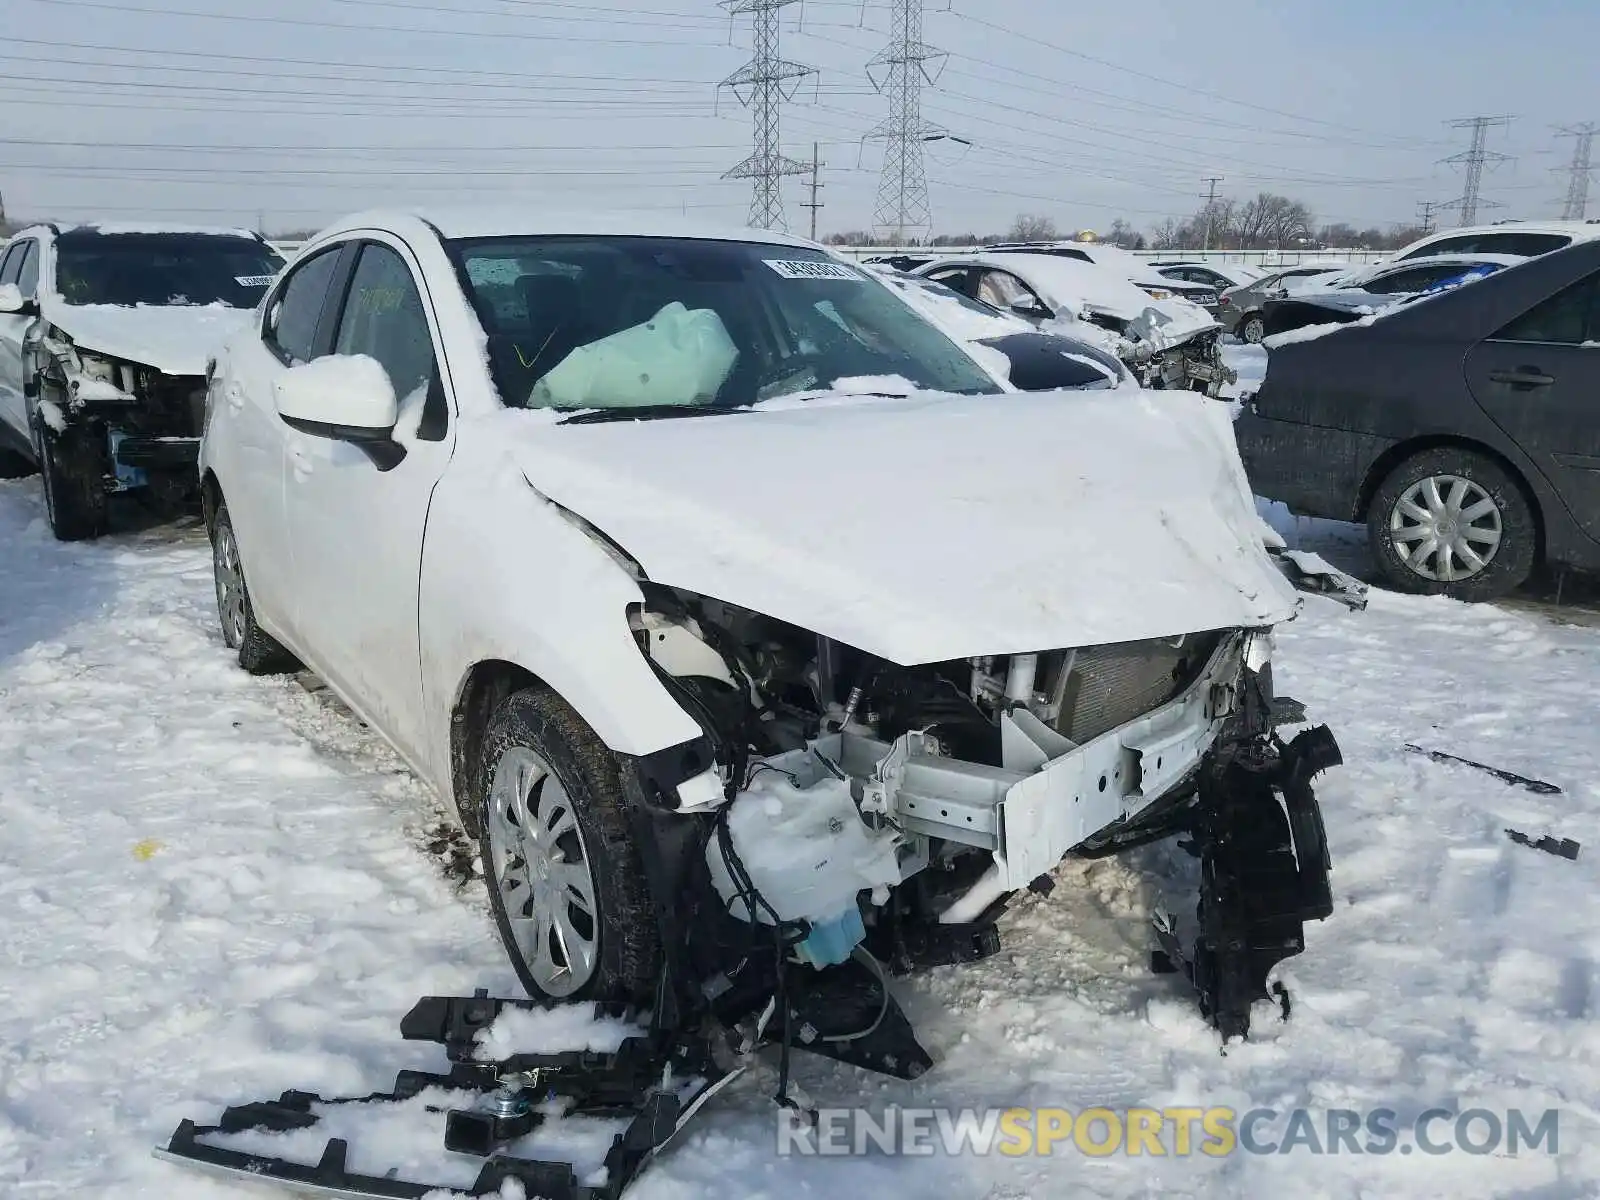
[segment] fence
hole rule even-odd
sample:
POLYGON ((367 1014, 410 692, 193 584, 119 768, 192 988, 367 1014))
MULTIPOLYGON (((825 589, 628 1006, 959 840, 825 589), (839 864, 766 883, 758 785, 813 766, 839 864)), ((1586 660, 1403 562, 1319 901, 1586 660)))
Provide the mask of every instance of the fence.
MULTIPOLYGON (((1294 266, 1304 262, 1336 261, 1363 264, 1384 261, 1396 252, 1383 250, 1308 249, 1304 250, 1249 250, 1245 251, 1195 250, 1148 250, 1131 252, 1138 257, 1150 260, 1234 263, 1270 268, 1294 266)), ((911 246, 835 247, 840 253, 858 260, 877 255, 897 254, 946 256, 982 252, 987 247, 976 245, 963 246, 921 247, 911 246)))

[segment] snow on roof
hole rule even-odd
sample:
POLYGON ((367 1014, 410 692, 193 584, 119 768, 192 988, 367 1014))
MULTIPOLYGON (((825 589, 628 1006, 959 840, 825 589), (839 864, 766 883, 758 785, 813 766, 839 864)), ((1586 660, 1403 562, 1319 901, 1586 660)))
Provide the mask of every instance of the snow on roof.
MULTIPOLYGON (((1069 307, 1074 311, 1085 303, 1122 315, 1135 315, 1153 304, 1151 297, 1121 275, 1115 268, 1054 255, 1023 252, 996 252, 988 254, 960 256, 938 261, 938 265, 953 263, 994 267, 1011 272, 1024 280, 1056 308, 1069 307)), ((937 265, 929 264, 917 273, 926 274, 937 265)))
POLYGON ((724 224, 665 217, 657 213, 549 211, 532 204, 525 206, 421 206, 413 208, 374 210, 351 214, 318 233, 318 239, 327 234, 362 228, 387 228, 424 221, 449 239, 506 236, 649 236, 766 243, 779 246, 813 248, 817 244, 781 233, 724 224))
POLYGON ((106 235, 181 234, 242 237, 255 240, 258 236, 254 231, 239 227, 231 227, 167 223, 97 221, 73 224, 57 224, 57 233, 86 232, 106 235))

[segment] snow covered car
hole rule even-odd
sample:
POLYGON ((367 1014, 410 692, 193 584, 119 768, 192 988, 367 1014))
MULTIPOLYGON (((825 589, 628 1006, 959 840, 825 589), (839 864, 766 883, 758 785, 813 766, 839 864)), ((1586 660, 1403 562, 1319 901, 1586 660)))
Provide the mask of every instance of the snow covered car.
POLYGON ((200 461, 224 642, 253 673, 308 666, 455 807, 480 848, 494 919, 519 979, 536 999, 642 1001, 675 1026, 756 1021, 754 1035, 909 1077, 930 1065, 877 972, 987 956, 1008 896, 1047 881, 1067 854, 1106 854, 1187 831, 1203 875, 1196 926, 1163 925, 1157 940, 1194 981, 1207 1016, 1228 1036, 1244 1033, 1274 963, 1303 949, 1302 922, 1331 912, 1326 851, 1310 776, 1339 758, 1325 728, 1280 740, 1270 664, 1273 630, 1300 601, 1266 552, 1225 409, 1185 393, 1004 392, 968 353, 868 272, 810 243, 771 233, 465 211, 356 215, 310 241, 215 363, 200 461))
POLYGON ((135 491, 161 512, 176 512, 195 498, 195 466, 209 357, 228 333, 244 325, 284 260, 260 236, 244 230, 98 225, 64 227, 45 225, 22 230, 9 244, 0 265, 0 456, 19 469, 38 464, 50 523, 59 540, 96 538, 106 530, 110 494, 135 491))
POLYGON ((879 264, 872 268, 921 313, 955 339, 966 342, 982 360, 991 364, 1000 379, 1023 391, 1139 386, 1129 368, 1107 347, 1101 330, 1094 329, 1095 343, 1058 333, 1041 332, 1030 322, 961 293, 934 280, 879 264))
POLYGON ((1176 278, 1161 271, 1151 261, 1112 244, 1075 239, 1038 242, 997 243, 986 248, 986 252, 1046 255, 1094 265, 1136 284, 1139 288, 1158 300, 1183 299, 1209 310, 1214 309, 1218 298, 1218 288, 1212 284, 1176 278))
POLYGON ((1419 261, 1381 264, 1314 280, 1290 295, 1268 299, 1261 309, 1265 343, 1270 347, 1277 338, 1317 326, 1354 322, 1397 304, 1477 280, 1526 260, 1507 255, 1431 255, 1419 261))
POLYGON ((1215 396, 1238 376, 1222 361, 1220 349, 1221 327, 1204 308, 1177 298, 1159 299, 1109 269, 1053 254, 997 252, 941 258, 918 269, 915 273, 1026 320, 1042 330, 1099 342, 1126 363, 1142 386, 1157 389, 1187 388, 1215 396))

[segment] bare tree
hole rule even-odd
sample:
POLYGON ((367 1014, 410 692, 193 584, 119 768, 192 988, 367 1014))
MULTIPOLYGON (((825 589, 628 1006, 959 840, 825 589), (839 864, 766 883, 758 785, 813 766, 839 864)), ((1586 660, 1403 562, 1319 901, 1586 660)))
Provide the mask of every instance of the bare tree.
POLYGON ((1053 240, 1059 237, 1056 225, 1052 218, 1041 215, 1021 214, 1015 219, 1006 239, 1012 241, 1042 241, 1053 240))
POLYGON ((1106 241, 1111 244, 1127 250, 1144 250, 1147 246, 1146 239, 1127 221, 1118 217, 1111 225, 1106 241))

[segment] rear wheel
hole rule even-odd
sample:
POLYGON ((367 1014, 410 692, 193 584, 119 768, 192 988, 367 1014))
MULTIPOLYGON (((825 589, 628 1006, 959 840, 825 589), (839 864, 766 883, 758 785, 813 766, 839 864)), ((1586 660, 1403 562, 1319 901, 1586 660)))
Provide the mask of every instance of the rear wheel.
POLYGON ((652 993, 662 966, 660 939, 638 848, 633 841, 618 760, 571 707, 545 688, 532 688, 511 695, 490 718, 472 800, 494 920, 513 966, 529 995, 541 999, 645 1000, 652 993))
POLYGON ((1498 463, 1479 453, 1457 447, 1442 447, 1417 454, 1392 470, 1373 496, 1368 517, 1369 542, 1381 571, 1396 588, 1407 592, 1447 595, 1467 602, 1497 599, 1521 585, 1531 573, 1536 555, 1538 531, 1534 511, 1518 482, 1498 463))
POLYGON ((244 575, 238 544, 226 503, 219 501, 211 522, 214 579, 219 617, 225 644, 237 652, 241 668, 253 675, 281 674, 297 670, 300 664, 282 645, 258 626, 244 575))
POLYGON ((106 533, 109 525, 109 498, 105 485, 104 452, 90 430, 71 427, 59 432, 44 427, 42 419, 36 415, 34 437, 40 451, 40 470, 48 520, 56 539, 69 542, 98 538, 106 533))
POLYGON ((1265 324, 1262 314, 1254 313, 1246 317, 1239 326, 1239 336, 1245 343, 1254 345, 1260 343, 1265 336, 1265 324))

